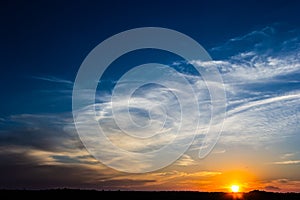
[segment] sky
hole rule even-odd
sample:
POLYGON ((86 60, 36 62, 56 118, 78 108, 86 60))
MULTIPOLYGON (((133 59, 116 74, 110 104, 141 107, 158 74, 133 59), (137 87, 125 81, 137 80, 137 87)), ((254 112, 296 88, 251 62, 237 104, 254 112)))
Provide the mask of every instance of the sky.
MULTIPOLYGON (((256 189, 279 192, 300 192, 300 134, 300 19, 298 15, 300 5, 294 1, 170 1, 131 1, 126 1, 1 1, 0 10, 1 77, 0 132, 0 188, 16 189, 77 188, 108 190, 172 190, 227 191, 233 183, 239 185, 242 191, 250 191, 256 189), (161 50, 145 49, 128 53, 115 60, 105 72, 98 84, 95 102, 79 111, 84 129, 91 127, 88 117, 91 108, 96 108, 97 120, 112 143, 128 152, 146 152, 159 149, 174 138, 178 122, 181 118, 181 104, 186 105, 191 113, 193 104, 185 84, 178 82, 173 85, 185 98, 179 102, 177 97, 168 88, 156 85, 145 85, 134 92, 132 100, 131 121, 126 117, 123 109, 113 110, 111 100, 113 90, 124 73, 139 65, 151 62, 167 65, 177 71, 168 71, 168 77, 175 77, 178 72, 197 92, 200 113, 199 126, 202 131, 193 141, 192 145, 178 160, 163 168, 148 173, 132 173, 122 172, 105 165, 91 155, 79 138, 72 115, 72 92, 77 73, 86 56, 100 43, 110 37, 123 31, 142 27, 160 27, 176 30, 191 37, 205 48, 213 60, 206 62, 199 60, 187 61, 177 55, 161 50), (205 130, 216 132, 221 122, 210 123, 210 95, 205 85, 192 65, 206 69, 217 68, 222 77, 226 95, 226 116, 221 134, 217 143, 208 155, 200 159, 198 155, 202 143, 205 130), (141 134, 140 130, 129 125, 132 120, 146 129, 141 133, 150 135, 160 128, 163 134, 140 141, 130 134, 141 134), (143 109, 153 105, 150 115, 143 109), (119 126, 130 133, 124 135, 119 126), (114 114, 118 114, 120 121, 115 121, 114 114), (147 128, 149 117, 152 124, 147 128)), ((143 169, 143 164, 134 166, 124 162, 124 158, 112 158, 107 146, 99 146, 99 153, 110 163, 117 163, 123 170, 143 169)), ((192 136, 193 129, 191 124, 194 118, 192 114, 185 116, 181 138, 175 143, 178 147, 192 136)), ((125 88, 118 95, 114 102, 118 109, 127 104, 125 88)), ((160 83, 169 85, 174 83, 167 78, 160 83)), ((216 115, 221 116, 217 109, 216 115)))

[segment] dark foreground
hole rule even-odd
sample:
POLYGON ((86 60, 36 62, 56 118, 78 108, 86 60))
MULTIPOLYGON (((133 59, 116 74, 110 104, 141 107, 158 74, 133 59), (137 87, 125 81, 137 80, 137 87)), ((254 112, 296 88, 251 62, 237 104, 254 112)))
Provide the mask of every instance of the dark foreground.
POLYGON ((161 199, 166 200, 173 200, 177 199, 192 200, 210 199, 223 200, 237 199, 254 200, 279 200, 283 199, 286 200, 295 199, 300 200, 300 193, 276 193, 260 191, 254 191, 247 193, 239 193, 235 194, 233 193, 211 192, 146 192, 120 191, 107 191, 85 190, 57 189, 59 190, 42 190, 38 191, 28 190, 0 190, 0 199, 19 197, 23 199, 29 197, 29 198, 36 197, 40 199, 44 198, 44 197, 48 198, 55 197, 53 198, 67 197, 69 198, 73 196, 77 198, 81 198, 85 199, 89 198, 106 199, 113 199, 117 198, 128 199, 132 200, 136 199, 147 200, 157 200, 161 199))

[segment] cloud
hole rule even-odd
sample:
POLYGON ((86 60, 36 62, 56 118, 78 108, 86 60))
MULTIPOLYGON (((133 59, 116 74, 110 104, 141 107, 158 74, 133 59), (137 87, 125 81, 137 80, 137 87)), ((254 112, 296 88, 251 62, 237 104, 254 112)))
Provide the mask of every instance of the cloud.
MULTIPOLYGON (((194 179, 202 177, 209 177, 221 174, 221 172, 211 171, 186 172, 173 170, 171 171, 151 173, 138 175, 124 174, 108 168, 100 163, 85 150, 76 134, 73 126, 70 122, 71 118, 68 114, 53 114, 43 115, 24 114, 20 115, 13 115, 5 122, 17 123, 19 128, 2 132, 0 136, 0 176, 2 177, 0 181, 0 187, 5 188, 20 188, 35 189, 59 187, 80 188, 111 189, 122 189, 133 188, 138 190, 142 189, 146 189, 150 186, 157 187, 162 184, 170 185, 172 181, 178 180, 179 185, 186 178, 194 179)), ((195 162, 189 155, 185 155, 174 165, 187 167, 195 162)))
POLYGON ((232 38, 217 46, 210 49, 210 52, 213 58, 221 59, 225 59, 229 57, 247 53, 253 51, 259 54, 279 55, 299 48, 299 29, 294 29, 291 27, 283 27, 284 25, 277 23, 257 29, 243 35, 232 38))
POLYGON ((61 114, 36 114, 38 115, 28 114, 14 115, 4 119, 6 123, 15 125, 12 128, 1 131, 0 138, 0 188, 15 189, 24 188, 29 189, 66 188, 89 188, 109 190, 133 187, 142 187, 157 180, 152 179, 142 179, 136 180, 132 176, 118 180, 114 180, 118 177, 122 177, 122 174, 104 166, 87 152, 77 135, 71 117, 67 112, 61 114))
POLYGON ((296 155, 296 153, 286 153, 284 154, 279 158, 283 159, 290 158, 296 155))
POLYGON ((227 150, 223 149, 218 150, 216 149, 211 152, 214 154, 223 154, 227 152, 225 151, 227 150))
POLYGON ((175 162, 174 165, 183 166, 189 166, 194 165, 196 164, 195 160, 194 160, 188 155, 183 155, 180 159, 175 162))
POLYGON ((286 161, 281 161, 273 162, 273 164, 280 165, 287 165, 296 164, 300 164, 300 160, 288 160, 286 161))
POLYGON ((270 186, 265 186, 266 191, 267 190, 274 191, 282 190, 280 188, 275 186, 272 186, 268 185, 270 186))
POLYGON ((9 145, 26 147, 31 148, 48 151, 66 151, 74 149, 74 147, 83 148, 83 147, 77 136, 74 131, 69 131, 68 127, 72 126, 72 120, 70 114, 50 114, 46 115, 38 114, 21 114, 19 115, 13 115, 6 119, 6 125, 14 127, 2 131, 0 138, 1 138, 0 143, 1 146, 9 145))
POLYGON ((277 179, 266 181, 267 182, 262 184, 266 186, 262 187, 266 190, 272 191, 277 192, 275 191, 293 192, 299 192, 299 187, 300 181, 296 179, 293 178, 293 180, 284 178, 280 178, 282 179, 277 179))
MULTIPOLYGON (((295 137, 299 126, 299 120, 300 100, 299 81, 300 69, 300 48, 292 51, 287 49, 282 54, 266 51, 270 47, 264 42, 267 37, 271 42, 277 35, 277 28, 267 27, 261 30, 252 32, 243 36, 230 40, 223 49, 242 41, 255 42, 255 47, 236 52, 225 59, 206 62, 195 60, 188 63, 181 61, 177 61, 172 64, 176 67, 180 66, 185 67, 189 64, 195 64, 208 71, 211 67, 217 67, 222 75, 227 97, 227 117, 223 127, 222 142, 228 145, 232 143, 259 145, 270 143, 291 137, 295 137)), ((171 85, 171 87, 146 86, 134 93, 128 101, 126 87, 130 87, 130 82, 124 81, 120 83, 122 91, 113 103, 110 99, 111 94, 101 95, 102 102, 83 108, 78 115, 82 116, 79 126, 90 130, 91 124, 87 117, 96 107, 96 119, 100 124, 110 141, 118 147, 130 152, 140 152, 145 153, 158 150, 177 137, 177 130, 182 120, 185 125, 180 135, 182 139, 177 141, 178 147, 194 135, 192 127, 195 121, 192 115, 180 118, 181 110, 179 109, 181 105, 193 105, 191 95, 187 91, 187 86, 170 78, 161 79, 161 84, 171 85), (184 96, 179 102, 175 94, 177 92, 184 96), (142 140, 134 136, 145 137, 142 140)), ((196 92, 195 94, 198 99, 200 115, 199 127, 200 131, 192 147, 199 148, 206 148, 202 145, 205 134, 209 129, 211 134, 216 133, 220 124, 210 122, 212 106, 209 92, 201 77, 196 74, 186 74, 180 71, 180 75, 184 77, 196 92)), ((128 154, 110 161, 122 165, 120 161, 125 159, 128 154)), ((101 151, 107 151, 107 158, 112 152, 102 145, 101 151)), ((282 38, 280 50, 285 49, 284 45, 292 41, 284 43, 282 38)), ((211 82, 216 87, 221 87, 223 83, 211 82)), ((169 72, 167 77, 176 77, 174 72, 169 72)), ((221 112, 215 112, 221 117, 221 112)))
MULTIPOLYGON (((244 35, 235 37, 230 39, 223 44, 219 46, 215 47, 212 48, 211 51, 224 51, 229 50, 233 51, 242 50, 239 48, 242 44, 244 46, 242 47, 249 46, 252 48, 256 46, 260 46, 264 41, 269 39, 272 34, 273 36, 274 32, 275 32, 273 27, 268 26, 266 27, 265 27, 260 30, 255 30, 251 32, 244 35)), ((243 48, 243 51, 247 51, 247 49, 243 48)))
MULTIPOLYGON (((199 139, 204 136, 208 127, 210 119, 210 107, 209 94, 204 83, 199 83, 199 77, 190 75, 186 75, 168 70, 163 79, 155 78, 160 84, 147 84, 133 92, 127 92, 129 88, 140 80, 121 80, 112 94, 117 95, 117 97, 113 96, 111 101, 104 102, 88 105, 80 109, 76 110, 76 126, 84 132, 85 145, 89 146, 100 135, 93 135, 98 126, 95 120, 100 124, 105 136, 114 146, 124 150, 120 153, 109 144, 102 143, 93 149, 93 152, 98 154, 102 160, 107 160, 110 166, 119 167, 125 171, 132 169, 133 163, 138 171, 151 168, 157 163, 169 161, 173 157, 175 159, 181 156, 184 151, 186 145, 192 142, 199 122, 201 127, 197 132, 199 139), (167 152, 168 156, 164 159, 152 161, 157 154, 152 153, 161 150, 170 143, 171 149, 167 149, 159 155, 162 156, 167 152), (194 98, 193 87, 198 91, 194 98), (131 158, 132 152, 137 153, 131 158), (202 118, 198 117, 201 112, 202 118), (198 101, 195 97, 200 97, 198 101), (94 116, 94 107, 96 111, 94 116), (180 76, 180 80, 176 79, 180 76), (139 163, 142 159, 143 163, 139 163)), ((109 99, 107 96, 101 99, 109 99)))
POLYGON ((153 173, 149 176, 156 177, 161 177, 158 179, 168 180, 180 179, 189 177, 192 179, 199 179, 199 178, 216 176, 222 174, 221 172, 217 171, 207 171, 189 172, 182 171, 172 170, 174 171, 161 172, 157 173, 153 173))
POLYGON ((277 102, 283 101, 296 99, 296 100, 300 98, 300 91, 299 93, 293 94, 287 94, 285 95, 272 97, 260 100, 252 101, 246 104, 245 102, 243 105, 241 105, 234 109, 230 110, 228 113, 229 116, 232 115, 252 109, 256 107, 263 106, 265 106, 269 104, 273 104, 277 102))
POLYGON ((289 180, 287 179, 278 179, 277 182, 284 184, 289 182, 289 180))
POLYGON ((298 43, 300 37, 297 31, 293 31, 293 40, 290 39, 291 35, 281 33, 276 26, 272 27, 267 27, 233 39, 213 50, 214 51, 231 51, 230 55, 223 59, 208 62, 194 61, 192 63, 206 68, 217 67, 222 75, 227 95, 227 117, 224 124, 222 138, 222 142, 226 143, 237 142, 246 144, 259 145, 266 143, 270 143, 290 137, 297 137, 297 131, 299 128, 300 93, 299 89, 300 79, 300 47, 298 43), (269 41, 273 44, 278 43, 279 48, 269 50, 269 41), (243 47, 249 43, 247 48, 243 47))
MULTIPOLYGON (((204 171, 206 170, 195 172, 190 172, 187 170, 184 171, 178 170, 165 169, 159 172, 155 172, 137 175, 133 178, 136 180, 141 180, 145 179, 150 180, 158 180, 155 182, 150 182, 145 186, 149 186, 154 187, 158 185, 158 186, 162 186, 163 184, 168 185, 170 184, 172 190, 172 187, 176 185, 173 184, 175 183, 179 184, 188 182, 192 183, 195 180, 203 179, 213 177, 222 174, 221 172, 217 171, 204 171)), ((132 175, 125 174, 122 176, 118 176, 120 177, 113 178, 113 180, 119 180, 126 179, 131 177, 132 179, 132 175)))
POLYGON ((63 79, 55 77, 56 76, 32 76, 32 78, 39 80, 47 81, 49 82, 60 83, 64 84, 71 85, 73 86, 73 82, 68 80, 63 79))

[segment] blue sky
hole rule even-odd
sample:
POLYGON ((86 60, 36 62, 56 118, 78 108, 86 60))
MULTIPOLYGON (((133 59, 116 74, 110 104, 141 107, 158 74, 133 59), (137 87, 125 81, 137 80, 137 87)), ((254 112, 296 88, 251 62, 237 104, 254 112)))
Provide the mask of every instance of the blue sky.
MULTIPOLYGON (((1 188, 33 188, 66 187, 109 189, 140 189, 144 190, 169 189, 216 190, 225 191, 223 182, 214 187, 214 181, 231 170, 243 170, 259 178, 241 183, 246 190, 255 189, 270 189, 279 191, 299 191, 300 175, 298 171, 300 162, 299 136, 300 100, 300 19, 298 15, 299 5, 293 1, 247 1, 241 3, 237 1, 176 1, 170 2, 148 1, 116 1, 62 2, 58 1, 32 2, 5 1, 1 3, 1 63, 0 146, 1 188), (196 139, 190 150, 176 163, 159 171, 144 175, 124 174, 106 167, 89 155, 77 136, 72 117, 72 89, 76 74, 83 60, 92 49, 102 41, 115 34, 133 28, 150 26, 161 27, 177 30, 191 37, 201 44, 211 56, 213 61, 206 63, 194 60, 194 64, 217 67, 222 75, 227 97, 227 114, 222 135, 212 154, 203 160, 197 159, 198 148, 201 138, 196 139), (172 186, 174 180, 178 183, 172 186)), ((96 105, 99 110, 99 120, 110 133, 110 139, 126 150, 141 151, 158 148, 166 141, 163 137, 154 144, 152 140, 142 145, 127 137, 120 139, 119 131, 112 120, 109 97, 116 80, 125 72, 134 66, 149 62, 157 62, 169 65, 183 73, 194 86, 204 90, 202 85, 197 85, 196 75, 189 65, 178 57, 167 52, 147 50, 130 53, 114 62, 103 78, 103 85, 99 85, 99 93, 96 105)), ((140 96, 150 94, 151 103, 171 105, 169 112, 175 119, 178 114, 171 94, 161 95, 165 88, 158 87, 150 93, 151 87, 146 87, 135 95, 140 96)), ((177 120, 168 123, 165 130, 172 130, 172 124, 177 120)), ((137 112, 136 123, 144 123, 137 112)), ((208 99, 206 91, 197 95, 208 99)), ((202 120, 203 130, 208 121, 202 120)), ((136 107, 141 106, 141 102, 136 101, 136 107)), ((119 105, 125 104, 120 97, 119 105)), ((161 119, 157 118, 158 126, 161 119)))

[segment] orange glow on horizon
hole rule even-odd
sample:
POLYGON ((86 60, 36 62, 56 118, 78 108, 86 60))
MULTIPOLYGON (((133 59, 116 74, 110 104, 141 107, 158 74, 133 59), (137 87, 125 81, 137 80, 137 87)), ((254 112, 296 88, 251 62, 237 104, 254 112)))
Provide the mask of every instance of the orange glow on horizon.
POLYGON ((255 176, 247 171, 238 170, 234 170, 232 171, 228 171, 216 176, 211 178, 211 183, 208 189, 210 191, 233 192, 236 193, 243 192, 247 192, 259 188, 259 183, 255 176))

